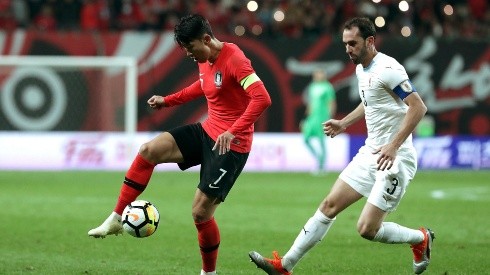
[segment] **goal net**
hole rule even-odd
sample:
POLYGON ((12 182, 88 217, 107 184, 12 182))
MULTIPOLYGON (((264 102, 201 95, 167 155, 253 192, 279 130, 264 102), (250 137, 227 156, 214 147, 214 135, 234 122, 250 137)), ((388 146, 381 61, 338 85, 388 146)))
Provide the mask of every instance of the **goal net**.
POLYGON ((57 56, 3 56, 0 60, 0 131, 98 131, 135 133, 137 122, 137 68, 136 59, 129 57, 79 57, 57 56))

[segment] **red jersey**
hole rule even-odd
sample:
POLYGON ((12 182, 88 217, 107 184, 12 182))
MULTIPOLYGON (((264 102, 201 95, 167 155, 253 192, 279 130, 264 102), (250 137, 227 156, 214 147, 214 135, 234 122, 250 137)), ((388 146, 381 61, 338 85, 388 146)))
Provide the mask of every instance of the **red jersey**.
POLYGON ((254 126, 255 122, 266 108, 271 104, 270 98, 263 84, 260 80, 254 82, 245 89, 241 86, 240 81, 249 76, 255 74, 250 61, 236 45, 231 43, 225 43, 214 64, 208 62, 202 63, 198 63, 199 69, 199 80, 182 90, 170 95, 164 97, 165 106, 175 106, 189 101, 201 96, 205 96, 207 100, 208 110, 208 117, 202 124, 205 131, 212 139, 216 141, 218 136, 226 131, 232 133, 235 137, 231 144, 231 149, 237 152, 244 153, 250 152, 253 138, 254 126))

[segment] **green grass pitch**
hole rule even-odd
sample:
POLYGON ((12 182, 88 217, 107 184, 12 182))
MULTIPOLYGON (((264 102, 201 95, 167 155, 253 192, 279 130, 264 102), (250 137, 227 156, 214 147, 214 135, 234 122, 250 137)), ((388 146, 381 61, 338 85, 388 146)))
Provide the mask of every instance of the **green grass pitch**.
MULTIPOLYGON (((155 203, 162 217, 160 226, 153 236, 141 240, 127 235, 97 239, 87 237, 87 231, 101 223, 113 209, 125 172, 14 172, 0 171, 0 274, 200 274, 200 260, 196 232, 191 216, 191 204, 198 179, 198 172, 155 172, 148 188, 140 197, 155 203)), ((314 212, 320 201, 329 190, 338 173, 332 173, 323 177, 315 177, 305 173, 256 173, 244 172, 227 199, 218 209, 216 215, 222 238, 218 263, 219 275, 238 274, 263 274, 249 261, 247 253, 252 249, 269 256, 274 249, 284 254, 306 221, 314 212)), ((489 274, 490 266, 490 171, 420 171, 410 186, 398 210, 386 219, 411 227, 429 226, 436 232, 432 260, 426 274, 489 274)), ((408 245, 389 245, 370 242, 359 237, 356 231, 356 222, 365 199, 340 214, 326 238, 305 257, 295 269, 296 274, 412 274, 411 251, 408 245)))

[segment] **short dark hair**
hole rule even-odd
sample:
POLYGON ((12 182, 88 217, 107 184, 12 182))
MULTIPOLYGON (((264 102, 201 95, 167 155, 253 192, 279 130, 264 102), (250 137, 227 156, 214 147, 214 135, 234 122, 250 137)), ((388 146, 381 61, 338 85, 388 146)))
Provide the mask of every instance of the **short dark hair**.
POLYGON ((214 38, 214 36, 210 25, 207 19, 205 19, 202 15, 196 14, 191 14, 181 18, 179 23, 175 26, 174 31, 174 39, 181 47, 187 45, 192 41, 196 39, 200 39, 204 34, 208 34, 214 38))
POLYGON ((360 34, 363 39, 366 39, 370 36, 376 37, 376 31, 375 27, 373 23, 369 18, 363 17, 357 17, 352 19, 351 19, 344 24, 344 29, 348 29, 349 30, 353 28, 351 27, 358 27, 360 34))

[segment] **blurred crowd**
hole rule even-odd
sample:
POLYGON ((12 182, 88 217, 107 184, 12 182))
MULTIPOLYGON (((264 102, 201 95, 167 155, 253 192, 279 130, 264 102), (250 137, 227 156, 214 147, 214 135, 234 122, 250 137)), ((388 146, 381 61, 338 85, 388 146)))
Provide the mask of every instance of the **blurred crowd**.
POLYGON ((379 32, 383 32, 400 34, 402 27, 409 27, 412 35, 423 36, 428 35, 490 39, 490 13, 488 0, 406 0, 409 6, 408 11, 401 11, 399 5, 401 0, 257 0, 252 3, 248 0, 0 0, 0 30, 10 31, 22 28, 43 31, 103 31, 126 30, 153 31, 171 30, 180 17, 189 13, 200 13, 208 18, 216 32, 227 32, 239 35, 260 36, 288 36, 292 37, 313 36, 324 34, 336 34, 341 30, 343 22, 354 16, 366 16, 374 19, 380 17, 379 32))

